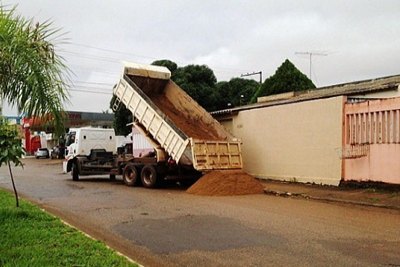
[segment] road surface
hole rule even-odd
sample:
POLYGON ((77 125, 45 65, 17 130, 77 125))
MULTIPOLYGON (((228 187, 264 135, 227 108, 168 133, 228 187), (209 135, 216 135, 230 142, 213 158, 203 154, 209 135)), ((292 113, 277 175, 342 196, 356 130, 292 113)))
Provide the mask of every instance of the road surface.
MULTIPOLYGON (((14 168, 16 184, 20 194, 68 222, 146 266, 308 266, 400 266, 400 212, 394 210, 324 203, 300 199, 283 198, 264 195, 221 197, 196 196, 185 193, 185 189, 175 186, 153 190, 137 187, 125 187, 119 177, 116 181, 110 181, 106 176, 83 178, 77 182, 72 181, 69 174, 61 174, 61 161, 25 159, 25 168, 14 168)), ((4 165, 0 170, 0 187, 12 189, 7 169, 4 165)))

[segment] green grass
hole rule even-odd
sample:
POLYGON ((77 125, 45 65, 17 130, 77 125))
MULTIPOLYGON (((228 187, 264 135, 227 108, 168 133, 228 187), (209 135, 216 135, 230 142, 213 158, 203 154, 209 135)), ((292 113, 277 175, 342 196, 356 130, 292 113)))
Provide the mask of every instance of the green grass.
POLYGON ((106 266, 137 266, 106 247, 102 242, 93 240, 87 237, 78 231, 62 223, 61 220, 42 211, 37 207, 24 200, 20 201, 20 208, 15 208, 15 199, 10 193, 0 190, 0 266, 106 266))

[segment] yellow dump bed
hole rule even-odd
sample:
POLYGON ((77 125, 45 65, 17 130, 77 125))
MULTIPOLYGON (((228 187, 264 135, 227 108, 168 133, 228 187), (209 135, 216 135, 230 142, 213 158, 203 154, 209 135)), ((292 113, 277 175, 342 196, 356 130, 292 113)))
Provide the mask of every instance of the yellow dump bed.
POLYGON ((242 169, 240 142, 234 138, 205 110, 169 78, 171 75, 168 69, 164 67, 143 65, 129 63, 125 65, 123 76, 113 90, 118 102, 122 102, 132 113, 139 126, 177 162, 187 165, 191 165, 199 171, 221 169, 242 169))

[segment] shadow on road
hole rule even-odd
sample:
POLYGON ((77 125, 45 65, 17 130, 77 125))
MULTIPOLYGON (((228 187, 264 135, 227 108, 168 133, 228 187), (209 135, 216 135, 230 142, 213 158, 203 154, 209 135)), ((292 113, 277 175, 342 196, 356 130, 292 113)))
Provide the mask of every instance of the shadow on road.
MULTIPOLYGON (((79 184, 92 183, 111 184, 120 185, 124 185, 123 179, 119 178, 118 178, 114 180, 110 180, 108 176, 103 177, 93 176, 91 177, 87 177, 81 178, 77 181, 72 181, 71 177, 64 180, 72 182, 79 184)), ((150 190, 162 190, 164 189, 180 191, 185 191, 195 182, 191 182, 185 181, 186 182, 172 181, 165 181, 159 185, 155 188, 147 189, 150 190)), ((140 184, 138 184, 138 185, 134 187, 144 187, 140 184)))

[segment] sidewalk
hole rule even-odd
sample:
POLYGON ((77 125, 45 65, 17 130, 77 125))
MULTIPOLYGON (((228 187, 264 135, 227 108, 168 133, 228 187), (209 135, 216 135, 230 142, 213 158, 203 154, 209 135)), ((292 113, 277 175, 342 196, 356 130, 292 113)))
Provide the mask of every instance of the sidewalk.
POLYGON ((264 191, 266 194, 286 197, 292 197, 317 200, 320 201, 353 204, 365 206, 370 206, 400 210, 400 189, 395 189, 363 188, 357 188, 346 186, 339 187, 297 183, 277 181, 273 180, 260 180, 264 187, 264 191))

